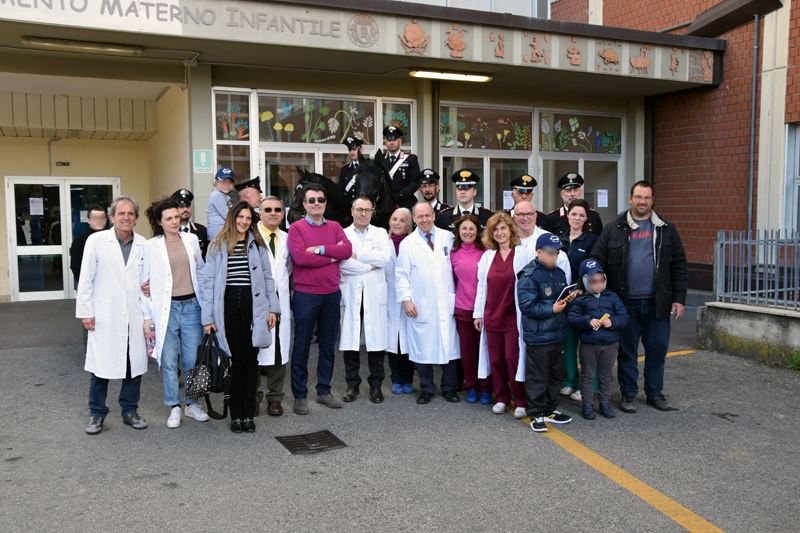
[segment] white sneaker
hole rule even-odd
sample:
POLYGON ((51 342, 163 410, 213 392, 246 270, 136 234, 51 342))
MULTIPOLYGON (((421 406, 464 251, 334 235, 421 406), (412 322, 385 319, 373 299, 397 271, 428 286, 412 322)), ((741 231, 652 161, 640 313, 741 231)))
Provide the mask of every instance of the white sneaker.
POLYGON ((569 395, 572 400, 581 401, 582 399, 582 395, 580 390, 576 390, 576 391, 569 395))
POLYGON ((506 404, 497 402, 492 408, 492 412, 495 414, 502 414, 506 411, 507 407, 506 404))
POLYGON ((181 415, 182 415, 180 406, 172 407, 171 413, 168 419, 167 424, 167 428, 178 428, 181 424, 181 415))
POLYGON ((560 391, 560 394, 565 395, 570 395, 575 389, 568 387, 564 386, 560 391))
POLYGON ((208 421, 210 418, 208 414, 202 410, 202 409, 197 403, 186 405, 185 413, 187 417, 191 417, 198 421, 203 422, 208 421))
POLYGON ((525 408, 517 407, 515 410, 514 415, 516 419, 523 419, 527 417, 527 412, 525 408))

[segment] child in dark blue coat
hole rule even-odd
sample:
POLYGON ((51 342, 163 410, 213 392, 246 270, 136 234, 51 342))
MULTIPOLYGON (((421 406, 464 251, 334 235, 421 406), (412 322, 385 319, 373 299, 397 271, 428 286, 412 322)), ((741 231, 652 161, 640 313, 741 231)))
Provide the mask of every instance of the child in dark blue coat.
POLYGON ((561 424, 571 422, 572 418, 556 410, 559 391, 564 381, 564 369, 563 342, 566 336, 567 318, 563 312, 571 298, 558 299, 567 284, 565 274, 557 265, 558 254, 564 247, 559 238, 551 233, 544 233, 536 241, 537 258, 530 262, 518 275, 517 291, 519 308, 522 315, 523 339, 526 345, 526 373, 525 386, 528 405, 527 413, 531 418, 531 428, 538 433, 547 431, 546 422, 561 424))
MULTIPOLYGON (((581 390, 590 391, 597 372, 598 382, 599 410, 602 416, 612 419, 615 415, 609 404, 613 366, 618 352, 619 331, 627 325, 629 316, 623 302, 616 293, 606 289, 606 276, 598 261, 593 258, 582 261, 579 271, 579 276, 587 290, 585 294, 577 298, 569 315, 569 323, 578 334, 580 342, 579 357, 581 368, 581 390)), ((595 420, 592 394, 584 394, 582 416, 588 420, 595 420)))

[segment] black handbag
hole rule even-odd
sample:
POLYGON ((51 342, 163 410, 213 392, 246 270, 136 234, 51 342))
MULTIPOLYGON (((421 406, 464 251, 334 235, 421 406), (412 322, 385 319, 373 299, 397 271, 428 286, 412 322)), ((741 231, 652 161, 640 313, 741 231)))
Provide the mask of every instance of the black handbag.
MULTIPOLYGON (((195 367, 187 373, 187 380, 193 378, 190 374, 198 368, 196 382, 200 388, 201 381, 207 384, 203 393, 206 402, 208 414, 211 418, 219 420, 227 418, 230 395, 231 379, 230 371, 231 365, 230 356, 220 348, 215 331, 204 336, 202 344, 198 348, 198 353, 195 367), (223 413, 219 414, 212 408, 209 393, 223 393, 223 413)), ((187 384, 187 397, 189 392, 187 384)))

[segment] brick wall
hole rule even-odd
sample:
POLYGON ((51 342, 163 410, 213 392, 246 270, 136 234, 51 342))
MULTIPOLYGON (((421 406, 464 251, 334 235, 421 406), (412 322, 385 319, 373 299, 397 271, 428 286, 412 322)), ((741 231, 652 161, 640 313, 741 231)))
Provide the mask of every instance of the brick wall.
POLYGON ((588 18, 589 0, 559 0, 551 4, 551 18, 555 20, 584 23, 588 23, 588 18))
POLYGON ((704 1, 692 0, 652 1, 630 0, 605 0, 603 4, 603 25, 610 26, 655 31, 685 22, 690 22, 701 12, 721 2, 723 0, 708 0, 704 1))
POLYGON ((800 121, 800 0, 792 0, 791 5, 791 14, 789 30, 789 40, 786 99, 786 109, 785 122, 796 122, 800 121))

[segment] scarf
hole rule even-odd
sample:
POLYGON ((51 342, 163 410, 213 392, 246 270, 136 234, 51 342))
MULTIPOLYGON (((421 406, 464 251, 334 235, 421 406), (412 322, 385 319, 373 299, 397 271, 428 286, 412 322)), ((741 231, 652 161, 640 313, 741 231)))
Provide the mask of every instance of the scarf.
POLYGON ((390 235, 392 241, 393 241, 395 248, 396 254, 399 254, 399 251, 400 243, 408 236, 404 234, 399 235, 393 234, 390 235))

